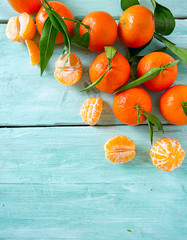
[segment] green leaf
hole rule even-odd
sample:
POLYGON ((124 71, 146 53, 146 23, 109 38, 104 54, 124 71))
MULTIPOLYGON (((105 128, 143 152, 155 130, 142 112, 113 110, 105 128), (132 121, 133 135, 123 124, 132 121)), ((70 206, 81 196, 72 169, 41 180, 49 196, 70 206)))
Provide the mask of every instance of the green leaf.
MULTIPOLYGON (((132 56, 129 60, 130 63, 136 62, 134 63, 139 63, 139 61, 146 55, 140 55, 136 56, 132 56)), ((168 47, 163 47, 158 49, 157 49, 151 52, 165 52, 167 48, 168 47)))
POLYGON ((76 45, 81 46, 85 48, 88 48, 89 44, 89 30, 81 36, 80 37, 79 31, 80 27, 80 23, 78 22, 77 21, 72 37, 71 36, 72 43, 74 43, 76 45))
POLYGON ((117 51, 117 49, 113 47, 109 46, 105 46, 105 53, 108 59, 112 60, 114 57, 117 51))
POLYGON ((121 7, 124 12, 127 8, 128 8, 134 5, 139 5, 139 1, 137 0, 121 0, 121 7))
POLYGON ((164 66, 164 69, 173 67, 179 63, 180 61, 181 60, 176 60, 172 62, 171 62, 168 64, 164 66))
POLYGON ((182 102, 182 107, 185 114, 187 117, 187 102, 182 102))
POLYGON ((40 63, 41 75, 42 75, 53 53, 56 39, 57 33, 57 31, 53 26, 48 17, 47 20, 45 22, 43 27, 41 36, 39 45, 40 55, 40 63))
POLYGON ((163 127, 163 126, 159 118, 152 114, 153 113, 145 112, 144 110, 144 114, 147 119, 158 129, 156 130, 161 130, 164 134, 163 127))
POLYGON ((111 66, 108 66, 106 70, 102 76, 93 83, 84 89, 79 92, 81 92, 89 90, 94 87, 100 82, 101 82, 101 81, 104 77, 108 71, 109 70, 111 69, 111 66))
POLYGON ((164 43, 169 49, 183 61, 185 62, 186 65, 187 63, 187 48, 178 47, 173 43, 164 37, 158 34, 154 33, 155 38, 160 41, 164 43))
POLYGON ((170 35, 173 31, 175 27, 175 20, 173 15, 169 9, 164 6, 161 5, 154 0, 151 0, 152 3, 154 7, 154 11, 155 29, 156 33, 159 33, 163 35, 170 35))
POLYGON ((163 69, 159 67, 155 67, 151 69, 141 77, 137 79, 134 81, 130 82, 130 83, 123 86, 117 90, 114 94, 115 94, 122 91, 138 86, 144 83, 145 82, 150 80, 157 76, 162 70, 163 69))
POLYGON ((150 41, 143 46, 138 48, 128 48, 129 52, 130 58, 137 55, 142 51, 151 43, 152 39, 150 41))
POLYGON ((63 34, 64 38, 64 42, 65 46, 68 48, 69 52, 71 47, 71 42, 69 33, 66 25, 64 21, 60 15, 56 12, 51 7, 46 0, 45 0, 43 1, 42 2, 42 3, 45 9, 48 14, 50 20, 52 24, 57 30, 63 34))
POLYGON ((148 120, 147 119, 149 129, 150 137, 151 145, 153 142, 153 124, 148 120))

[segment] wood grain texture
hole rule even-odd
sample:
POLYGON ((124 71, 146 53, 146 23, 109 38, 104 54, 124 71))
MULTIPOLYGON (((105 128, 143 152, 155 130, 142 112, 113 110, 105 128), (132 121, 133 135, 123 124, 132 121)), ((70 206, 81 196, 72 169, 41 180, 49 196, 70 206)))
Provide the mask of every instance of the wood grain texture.
MULTIPOLYGON (((110 239, 155 240, 166 239, 174 240, 178 239, 185 240, 187 228, 186 219, 187 215, 186 196, 187 187, 186 180, 187 163, 185 158, 182 166, 173 172, 167 173, 154 167, 150 160, 149 151, 151 147, 148 138, 147 126, 142 126, 136 127, 121 126, 111 127, 81 127, 31 128, 0 129, 0 162, 1 166, 0 183, 0 239, 50 239, 103 240, 110 239), (108 138, 118 134, 123 134, 133 139, 136 144, 136 157, 130 162, 123 165, 116 165, 107 161, 104 156, 103 146, 108 138)), ((187 150, 186 132, 181 127, 165 126, 165 135, 169 137, 175 136, 187 150)), ((155 140, 164 136, 160 133, 155 133, 155 140)))
MULTIPOLYGON (((79 18, 81 19, 89 13, 93 11, 96 11, 100 10, 105 11, 111 14, 115 19, 119 19, 120 15, 121 16, 122 12, 121 5, 120 7, 121 0, 108 0, 106 1, 100 0, 57 0, 63 3, 68 7, 70 8, 74 16, 79 18)), ((178 1, 174 0, 167 1, 163 0, 158 0, 159 3, 162 4, 167 7, 171 10, 175 17, 187 17, 187 7, 186 0, 182 0, 178 1)), ((8 0, 1 0, 0 3, 0 10, 1 8, 0 16, 0 20, 5 20, 5 21, 11 17, 20 14, 10 7, 7 1, 8 0)), ((153 9, 151 4, 150 1, 146 0, 140 0, 141 4, 143 4, 148 7, 152 10, 153 9)))
MULTIPOLYGON (((30 66, 28 53, 26 47, 23 43, 17 43, 9 41, 5 34, 5 24, 0 24, 0 40, 1 44, 0 53, 1 58, 0 59, 0 90, 0 98, 1 102, 0 109, 0 126, 7 126, 11 125, 18 126, 45 125, 52 125, 56 124, 65 125, 72 125, 83 124, 82 120, 79 113, 82 104, 88 97, 97 96, 103 98, 104 102, 104 107, 100 123, 101 125, 112 124, 119 124, 112 112, 113 95, 107 94, 101 92, 95 88, 92 90, 82 93, 79 91, 90 84, 89 74, 88 73, 90 64, 98 54, 87 50, 73 47, 73 51, 80 57, 83 64, 83 77, 76 85, 69 87, 63 85, 56 80, 53 75, 54 71, 54 65, 56 60, 62 52, 63 46, 56 46, 54 54, 44 75, 40 78, 39 66, 34 67, 30 66)), ((169 38, 171 40, 180 46, 187 47, 187 36, 186 32, 187 20, 177 20, 175 30, 169 38)), ((180 60, 179 66, 179 72, 175 84, 186 84, 186 77, 187 69, 185 64, 180 60)), ((158 104, 161 93, 156 92, 151 94, 153 105, 153 112, 159 116, 158 104)), ((147 53, 148 51, 160 48, 162 45, 156 39, 146 51, 147 53)), ((115 45, 122 54, 126 55, 126 49, 118 40, 115 45)))

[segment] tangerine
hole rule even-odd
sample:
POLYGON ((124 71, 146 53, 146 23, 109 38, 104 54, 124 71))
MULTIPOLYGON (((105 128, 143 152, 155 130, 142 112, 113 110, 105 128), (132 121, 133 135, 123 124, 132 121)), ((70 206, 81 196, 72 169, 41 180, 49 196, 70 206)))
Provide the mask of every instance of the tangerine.
MULTIPOLYGON (((62 3, 57 1, 51 1, 49 2, 48 2, 51 7, 54 8, 55 12, 56 12, 62 17, 64 17, 74 19, 73 15, 70 9, 62 3)), ((41 36, 42 33, 42 29, 45 22, 48 17, 48 15, 43 6, 42 6, 38 12, 36 18, 36 23, 38 31, 41 36)), ((72 35, 74 30, 74 22, 69 20, 64 20, 64 21, 66 25, 70 35, 72 35)), ((57 33, 56 42, 54 43, 59 44, 64 42, 64 37, 62 33, 59 32, 57 33)))
POLYGON ((135 145, 133 141, 129 138, 125 136, 119 135, 120 136, 115 136, 110 139, 105 143, 104 148, 106 159, 113 162, 114 163, 125 163, 131 160, 135 157, 135 145))
POLYGON ((9 39, 13 41, 23 42, 27 39, 31 39, 34 37, 36 30, 35 24, 34 21, 30 15, 26 13, 22 13, 19 17, 11 17, 9 20, 7 24, 6 30, 6 34, 9 39))
POLYGON ((80 59, 76 54, 72 53, 71 52, 69 58, 63 69, 64 70, 61 70, 66 60, 68 55, 66 54, 63 58, 62 55, 58 58, 55 64, 55 67, 56 69, 54 73, 55 78, 63 84, 68 86, 73 85, 81 79, 82 73, 82 64, 80 59))
POLYGON ((187 104, 187 85, 176 85, 166 90, 162 95, 160 99, 160 105, 159 103, 160 112, 166 121, 167 121, 172 124, 179 125, 183 125, 187 124, 187 117, 185 113, 184 112, 182 104, 187 104))
MULTIPOLYGON (((112 46, 116 40, 117 36, 117 25, 114 19, 109 13, 102 11, 96 11, 90 13, 83 19, 82 23, 89 25, 89 46, 88 48, 93 51, 98 52, 103 51, 105 46, 112 46)), ((80 36, 81 36, 88 31, 82 24, 80 27, 80 36)))
POLYGON ((25 12, 29 14, 32 14, 38 11, 41 6, 41 0, 23 0, 25 1, 21 0, 8 0, 9 4, 18 12, 21 13, 25 12))
POLYGON ((128 47, 133 48, 137 48, 142 46, 149 42, 152 38, 154 33, 155 28, 154 19, 152 12, 147 8, 145 6, 139 5, 134 5, 125 10, 120 18, 118 25, 118 34, 121 41, 128 47))
MULTIPOLYGON (((138 125, 137 109, 136 108, 137 105, 142 109, 147 112, 151 112, 152 104, 151 99, 149 95, 143 88, 139 87, 136 87, 117 93, 114 98, 113 105, 113 110, 114 114, 119 121, 125 124, 130 125, 138 125)), ((140 109, 140 115, 141 113, 140 119, 140 123, 141 123, 145 122, 146 118, 142 113, 144 112, 140 109)))
POLYGON ((182 162, 183 161, 185 156, 185 152, 180 143, 176 140, 168 138, 163 138, 161 139, 156 141, 150 151, 151 159, 153 163, 156 168, 161 169, 165 171, 171 171, 181 166, 182 162))
MULTIPOLYGON (((95 87, 101 91, 104 92, 108 93, 112 93, 127 83, 130 77, 130 66, 127 60, 124 56, 117 52, 111 61, 111 69, 107 71, 106 75, 104 77, 95 87)), ((104 52, 100 54, 99 54, 92 63, 90 67, 89 72, 90 78, 92 82, 93 83, 103 75, 107 69, 108 65, 108 59, 105 52, 104 52)))
POLYGON ((84 123, 85 123, 92 126, 96 124, 98 121, 100 117, 102 111, 103 101, 101 98, 93 97, 90 98, 84 102, 81 108, 81 112, 80 113, 82 117, 84 123))
MULTIPOLYGON (((174 61, 173 56, 172 58, 169 54, 162 52, 152 52, 143 57, 140 61, 137 68, 137 73, 138 77, 140 77, 147 73, 151 68, 156 67, 161 67, 170 63, 174 61)), ((159 75, 158 75, 154 78, 142 84, 148 89, 154 91, 162 91, 166 89, 172 85, 177 77, 178 69, 177 65, 173 66, 175 67, 167 68, 161 71, 159 75)))

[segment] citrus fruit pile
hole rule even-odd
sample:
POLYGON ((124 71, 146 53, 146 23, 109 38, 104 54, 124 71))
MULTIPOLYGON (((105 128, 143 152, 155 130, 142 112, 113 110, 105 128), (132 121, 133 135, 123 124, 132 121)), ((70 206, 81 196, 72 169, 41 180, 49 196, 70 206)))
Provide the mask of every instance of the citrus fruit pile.
MULTIPOLYGON (((163 131, 163 126, 159 118, 151 113, 152 105, 151 97, 145 89, 152 91, 165 91, 160 98, 159 110, 165 120, 172 124, 179 125, 183 125, 187 124, 187 85, 178 85, 172 86, 176 79, 178 73, 177 60, 165 52, 165 48, 140 57, 139 52, 151 43, 153 37, 162 42, 181 59, 186 63, 187 55, 185 48, 183 53, 177 50, 176 46, 161 35, 168 35, 173 31, 175 24, 173 16, 169 9, 159 4, 160 15, 156 6, 154 14, 147 8, 139 4, 134 5, 128 1, 122 0, 122 6, 126 6, 118 24, 110 14, 104 11, 97 11, 89 13, 82 22, 75 19, 70 9, 62 3, 57 1, 35 0, 28 1, 14 0, 9 0, 9 2, 15 10, 22 14, 18 17, 11 17, 8 22, 6 30, 6 35, 11 41, 23 42, 27 45, 32 66, 40 63, 41 73, 42 74, 52 55, 56 43, 65 45, 63 52, 56 61, 54 75, 57 80, 61 83, 68 86, 73 85, 81 79, 83 72, 82 64, 80 59, 76 54, 71 52, 71 44, 75 44, 96 52, 100 52, 90 66, 89 71, 91 84, 80 92, 83 92, 95 87, 103 92, 115 94, 113 105, 113 112, 117 119, 121 122, 128 125, 139 125, 147 120, 149 128, 151 141, 153 140, 153 125, 159 130, 163 131), (126 47, 128 47, 129 55, 128 59, 118 52, 116 48, 112 47, 118 37, 126 47), (33 40, 36 30, 36 28, 41 36, 39 48, 33 40), (170 13, 170 24, 164 27, 165 20, 170 13), (36 26, 33 18, 29 15, 37 11, 36 20, 36 26), (134 63, 136 67, 136 73, 133 72, 132 67, 134 63), (134 81, 129 82, 130 77, 135 78, 134 81), (163 16, 162 9, 166 10, 163 16)), ((173 170, 181 165, 185 155, 185 151, 177 140, 166 138, 156 141, 151 149, 150 153, 153 164, 158 168, 167 171, 173 170)), ((104 147, 105 154, 107 159, 115 163, 124 163, 133 159, 135 155, 135 144, 131 139, 125 136, 115 136, 108 140, 104 147)), ((93 126, 98 122, 103 108, 103 99, 91 96, 82 106, 80 113, 85 124, 93 126)))

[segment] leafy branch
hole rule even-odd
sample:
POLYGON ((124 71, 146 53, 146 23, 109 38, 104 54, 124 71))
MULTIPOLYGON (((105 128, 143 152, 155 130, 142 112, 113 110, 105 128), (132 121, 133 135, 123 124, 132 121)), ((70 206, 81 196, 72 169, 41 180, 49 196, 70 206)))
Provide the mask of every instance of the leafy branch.
POLYGON ((80 91, 82 92, 88 90, 89 90, 97 85, 105 76, 108 71, 112 68, 111 63, 111 62, 115 55, 117 51, 117 49, 113 47, 107 46, 105 48, 105 53, 108 59, 108 66, 106 70, 100 78, 98 79, 93 83, 84 89, 80 91))
POLYGON ((123 86, 117 90, 114 94, 115 94, 122 91, 132 88, 133 88, 142 84, 152 79, 157 76, 163 71, 168 68, 174 67, 179 61, 180 60, 176 60, 166 65, 164 65, 160 67, 154 67, 151 69, 141 77, 123 86))
POLYGON ((145 116, 148 122, 149 131, 150 135, 151 145, 153 141, 153 126, 155 126, 156 127, 158 131, 162 131, 164 133, 162 122, 161 123, 160 119, 153 114, 145 111, 144 109, 140 108, 138 104, 134 107, 138 110, 137 111, 138 124, 140 124, 140 116, 143 115, 145 116))

